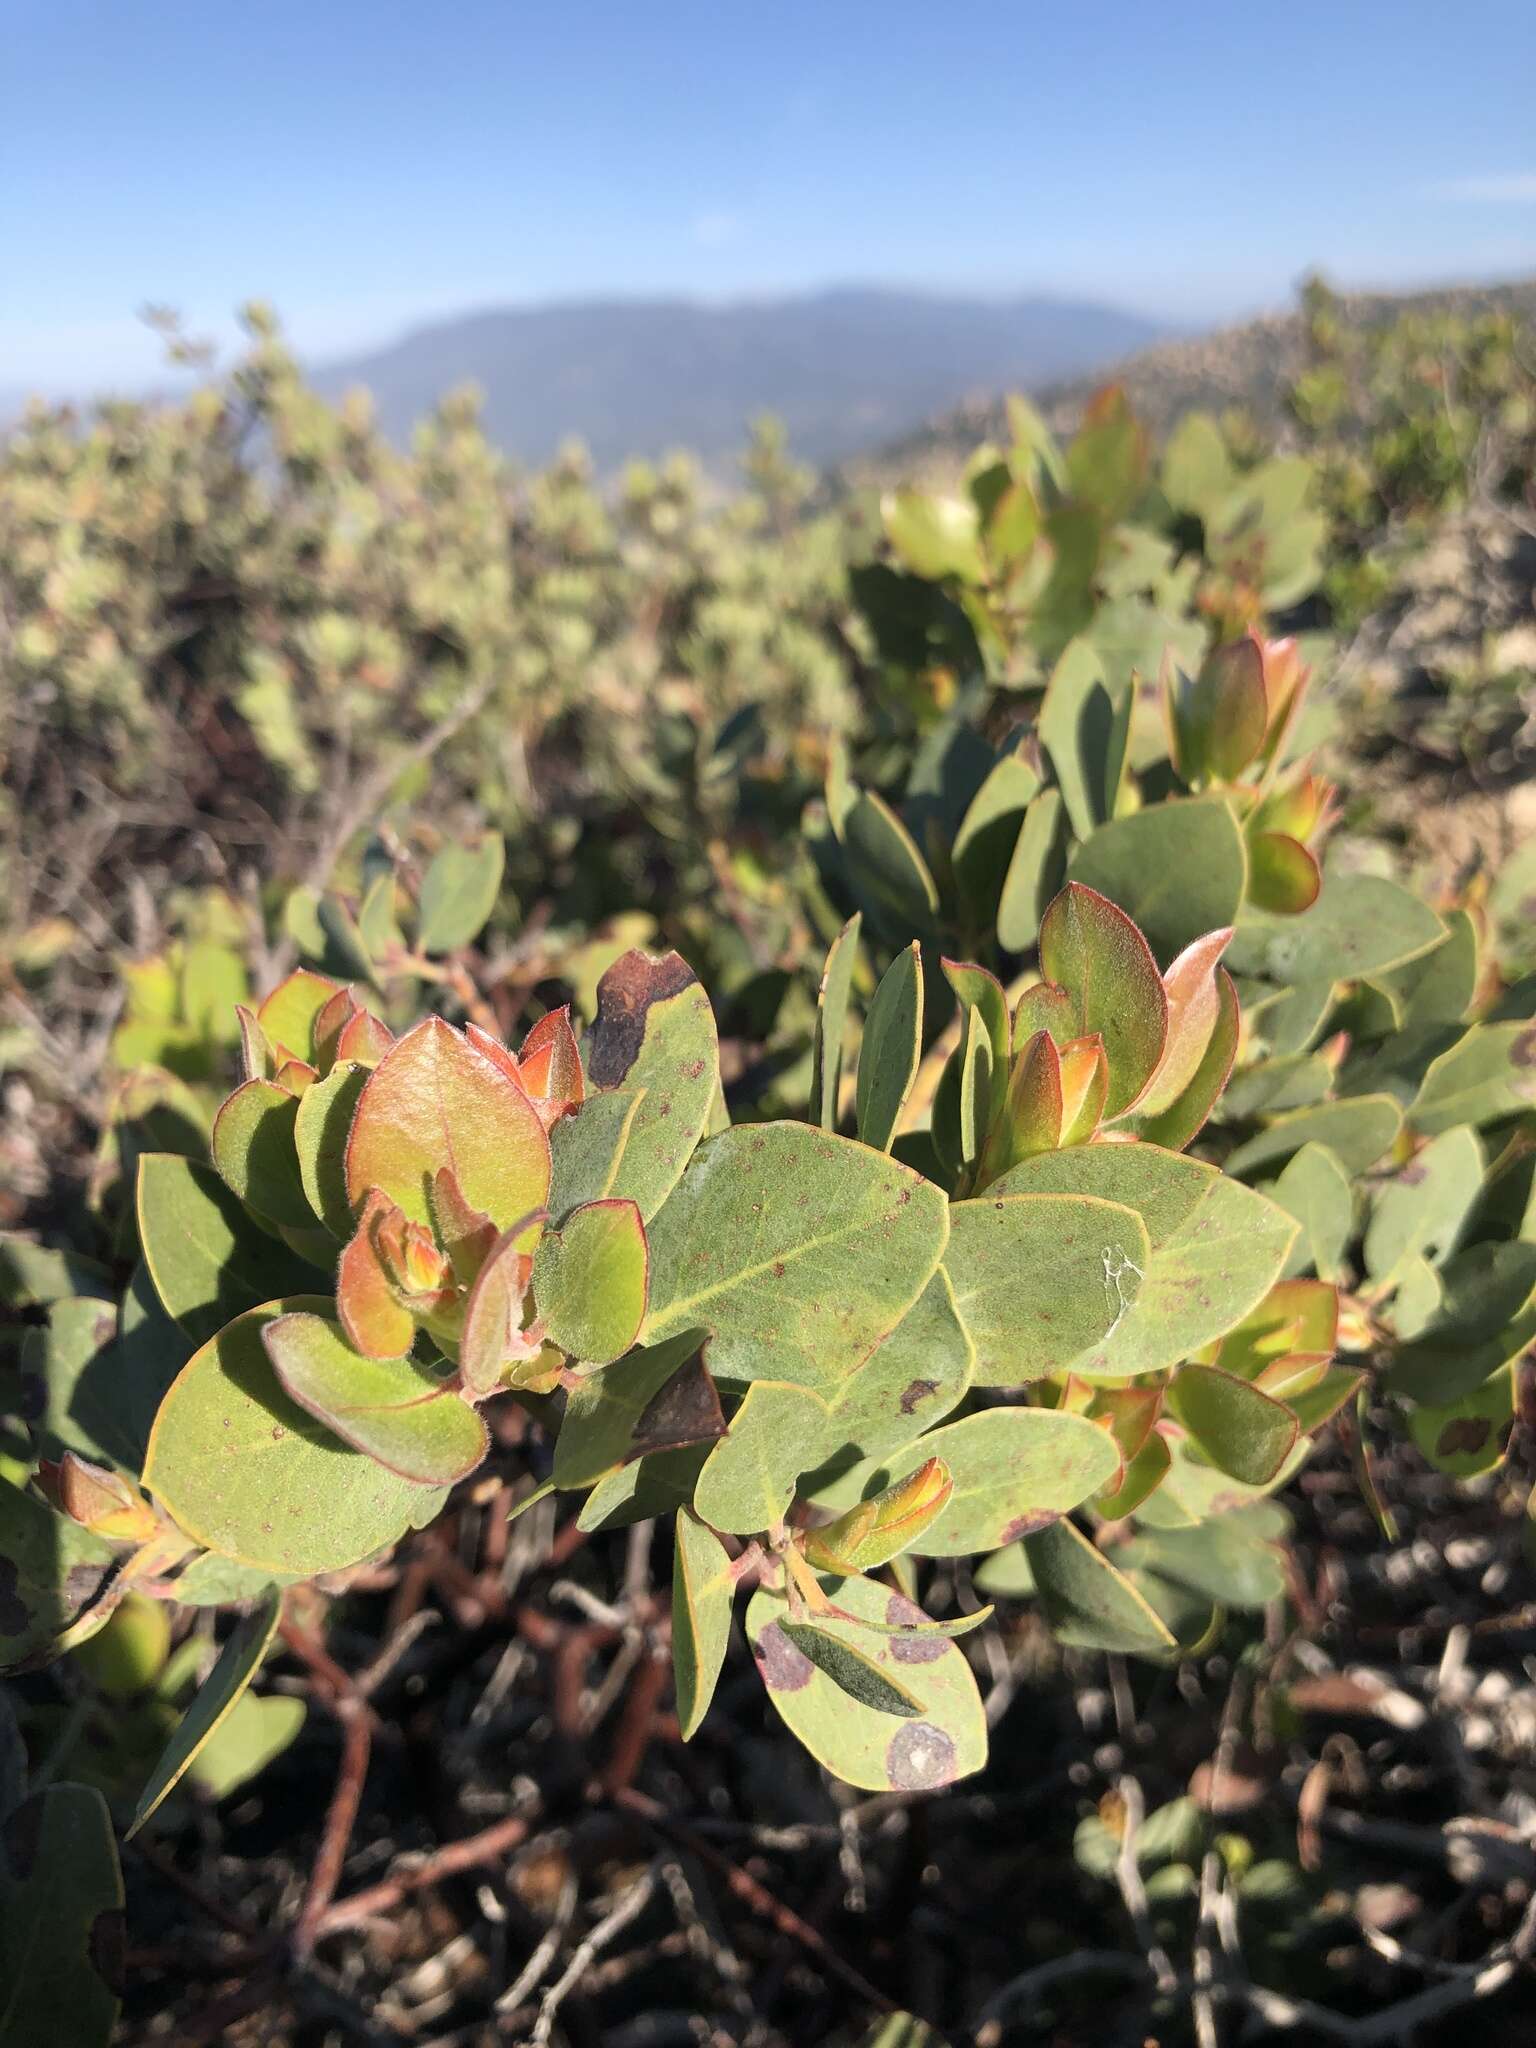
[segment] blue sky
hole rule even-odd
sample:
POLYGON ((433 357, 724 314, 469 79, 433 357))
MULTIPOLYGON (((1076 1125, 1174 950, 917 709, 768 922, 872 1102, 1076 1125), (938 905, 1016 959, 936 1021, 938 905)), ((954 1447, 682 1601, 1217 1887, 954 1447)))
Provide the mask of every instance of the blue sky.
POLYGON ((0 387, 143 379, 159 352, 134 316, 145 301, 175 304, 195 332, 227 336, 233 306, 258 293, 276 302, 300 348, 316 358, 388 338, 418 319, 485 304, 609 293, 765 294, 850 279, 999 292, 1042 290, 1103 298, 1194 324, 1280 303, 1313 264, 1346 283, 1391 284, 1536 271, 1536 0, 1249 0, 1064 0, 983 5, 957 0, 608 1, 552 7, 520 0, 195 0, 4 0, 0 30, 0 387))

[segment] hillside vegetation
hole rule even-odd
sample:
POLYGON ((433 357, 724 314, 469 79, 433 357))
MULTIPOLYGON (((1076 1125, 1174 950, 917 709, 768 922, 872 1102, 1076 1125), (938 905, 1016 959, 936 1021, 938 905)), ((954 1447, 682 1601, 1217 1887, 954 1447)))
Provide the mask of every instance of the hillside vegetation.
MULTIPOLYGON (((1238 413, 1262 435, 1287 437, 1295 425, 1288 394, 1309 361, 1309 323, 1303 307, 1202 333, 1157 341, 1087 375, 1052 378, 1030 388, 1036 405, 1055 433, 1070 433, 1095 390, 1109 379, 1121 384, 1148 429, 1163 437, 1189 412, 1238 413)), ((1408 294, 1329 293, 1335 315, 1354 336, 1380 333, 1400 321, 1448 323, 1448 331, 1481 316, 1508 317, 1527 330, 1536 318, 1536 278, 1497 285, 1452 287, 1408 294)), ((1003 399, 993 395, 974 397, 895 438, 858 468, 861 478, 902 478, 959 465, 977 443, 1004 431, 1003 399)))

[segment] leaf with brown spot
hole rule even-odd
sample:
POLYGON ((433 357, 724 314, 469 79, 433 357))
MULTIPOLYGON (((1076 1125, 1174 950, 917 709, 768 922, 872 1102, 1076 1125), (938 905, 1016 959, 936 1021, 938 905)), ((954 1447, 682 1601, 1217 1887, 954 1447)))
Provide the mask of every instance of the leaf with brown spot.
POLYGON ((829 1642, 853 1652, 900 1697, 909 1697, 917 1711, 899 1718, 850 1694, 812 1662, 785 1627, 796 1623, 783 1596, 760 1588, 748 1605, 745 1625, 768 1696, 788 1727, 821 1764, 848 1783, 871 1790, 933 1790, 978 1771, 986 1761, 986 1724, 975 1679, 965 1655, 954 1642, 936 1637, 886 1634, 882 1626, 896 1617, 913 1626, 927 1618, 903 1602, 898 1618, 889 1613, 895 1595, 872 1580, 857 1578, 828 1578, 822 1585, 836 1612, 816 1616, 817 1647, 829 1642))
POLYGON ((652 1455, 716 1442, 728 1432, 720 1398, 702 1350, 686 1362, 651 1398, 636 1421, 626 1462, 652 1455))
POLYGON ((706 1130, 719 1087, 719 1048, 712 1008, 692 971, 675 952, 659 958, 634 950, 615 962, 599 982, 597 1016, 585 1046, 587 1079, 598 1092, 587 1096, 580 1109, 554 1126, 556 1164, 552 1212, 558 1224, 573 1204, 611 1197, 633 1200, 647 1225, 675 1187, 706 1130))

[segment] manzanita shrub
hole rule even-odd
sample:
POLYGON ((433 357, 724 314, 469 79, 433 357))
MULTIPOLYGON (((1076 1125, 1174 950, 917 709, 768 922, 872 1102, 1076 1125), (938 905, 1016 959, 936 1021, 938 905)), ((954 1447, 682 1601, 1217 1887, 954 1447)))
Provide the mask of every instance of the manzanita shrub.
MULTIPOLYGON (((1212 1619, 1176 1538, 1215 1511, 1254 1509, 1359 1380, 1333 1363, 1336 1293, 1324 1280, 1281 1281, 1299 1226, 1278 1204, 1182 1151, 1221 1096, 1239 1029, 1221 929, 1161 970, 1134 923, 1098 892, 1071 883, 1045 911, 1037 977, 1013 1001, 984 967, 943 962, 964 1026, 933 1102, 925 1172, 900 1158, 925 1046, 925 977, 917 945, 898 954, 867 1008, 851 1090, 842 1085, 857 919, 839 937, 823 977, 809 1117, 730 1125, 709 998, 680 957, 629 953, 607 971, 584 1045, 563 1010, 543 1017, 514 1052, 480 1029, 430 1017, 397 1039, 349 988, 300 969, 240 1019, 246 1077, 217 1112, 209 1162, 149 1152, 138 1160, 139 1273, 123 1316, 113 1379, 85 1403, 69 1398, 67 1353, 85 1375, 96 1353, 69 1326, 105 1302, 50 1319, 46 1455, 29 1490, 6 1490, 6 1519, 36 1554, 70 1562, 47 1586, 26 1577, 4 1620, 11 1660, 43 1657, 92 1633, 129 1592, 186 1601, 255 1601, 252 1641, 269 1631, 273 1588, 354 1566, 430 1519, 486 1456, 498 1401, 524 1402, 552 1445, 545 1489, 578 1494, 583 1528, 675 1516, 674 1639, 680 1722, 689 1736, 705 1716, 740 1588, 752 1588, 743 1619, 769 1696, 793 1732, 832 1770, 863 1787, 934 1788, 982 1765, 986 1724, 959 1638, 987 1613, 925 1614, 922 1560, 982 1555, 997 1586, 1030 1584, 1063 1641, 1169 1655, 1203 1635, 1212 1619), (1103 1526, 1128 1539, 1113 1556, 1092 1537, 1103 1526)), ((223 1708, 260 1662, 238 1631, 212 1680, 223 1708)), ((1230 1518, 1229 1542, 1266 1545, 1274 1526, 1264 1511, 1230 1518)), ((139 1817, 186 1762, 180 1736, 139 1817)))

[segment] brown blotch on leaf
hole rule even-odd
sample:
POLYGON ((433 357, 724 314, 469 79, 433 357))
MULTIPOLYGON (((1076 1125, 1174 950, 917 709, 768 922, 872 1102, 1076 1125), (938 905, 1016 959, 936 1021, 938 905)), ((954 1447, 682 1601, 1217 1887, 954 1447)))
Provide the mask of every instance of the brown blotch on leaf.
POLYGON ((1442 1456, 1477 1453, 1485 1447, 1492 1431, 1492 1423, 1488 1418, 1466 1417, 1452 1420, 1442 1430, 1436 1442, 1436 1453, 1442 1456))
POLYGON ((779 1624, 775 1621, 763 1630, 753 1646, 753 1654, 765 1686, 771 1691, 787 1692, 800 1690, 810 1682, 814 1669, 811 1661, 784 1634, 779 1624))
POLYGON ((91 1965, 114 1996, 121 1996, 126 1982, 126 1924, 124 1911, 119 1908, 107 1908, 96 1915, 90 1926, 87 1942, 87 1953, 91 1965))
MULTIPOLYGON (((895 1660, 905 1664, 918 1665, 932 1663, 942 1657, 949 1646, 947 1639, 935 1634, 890 1638, 891 1653, 895 1660)), ((888 1600, 885 1618, 888 1623, 896 1626, 911 1627, 925 1623, 928 1619, 921 1609, 900 1594, 892 1594, 888 1600)))
POLYGON ((921 1402, 933 1396, 938 1390, 938 1382, 930 1379, 914 1378, 901 1395, 899 1403, 900 1411, 904 1416, 910 1416, 921 1402))
POLYGON ((1021 1515, 1006 1525, 1002 1533, 1002 1540, 1006 1543, 1038 1532, 1051 1525, 1059 1518, 1056 1512, 1041 1509, 1021 1515))
POLYGON ((947 1733, 922 1720, 911 1720, 903 1723, 886 1748, 886 1768, 891 1785, 898 1790, 920 1790, 936 1788, 950 1782, 955 1774, 956 1754, 954 1742, 947 1733))
POLYGON ((633 1066, 642 1047, 650 1008, 675 996, 697 982, 695 974, 675 951, 658 958, 634 949, 617 960, 600 979, 597 995, 597 1013, 586 1047, 587 1076, 601 1088, 620 1084, 633 1066))
POLYGON ((631 1462, 646 1455, 718 1440, 728 1433, 717 1389, 708 1370, 702 1349, 671 1376, 645 1406, 635 1424, 625 1462, 631 1462))

